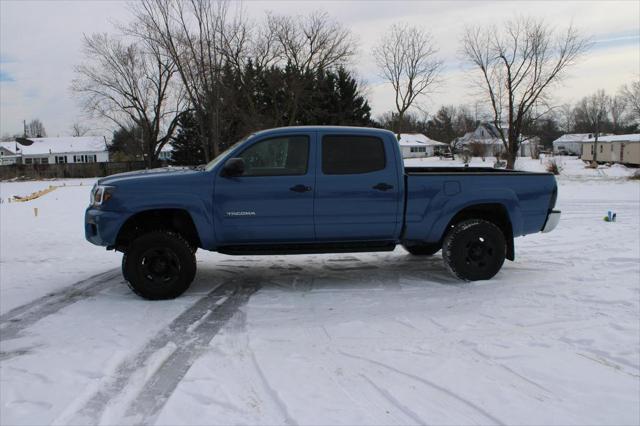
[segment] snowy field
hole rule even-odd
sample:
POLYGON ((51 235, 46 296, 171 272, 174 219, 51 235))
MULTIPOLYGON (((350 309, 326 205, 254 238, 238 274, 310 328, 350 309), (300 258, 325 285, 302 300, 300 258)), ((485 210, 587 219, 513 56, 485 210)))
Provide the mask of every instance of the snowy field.
MULTIPOLYGON (((0 425, 69 424, 344 424, 471 424, 636 425, 640 423, 640 182, 625 179, 634 171, 620 166, 587 170, 579 159, 563 158, 557 207, 564 213, 556 231, 516 239, 516 262, 508 262, 494 280, 464 284, 449 277, 438 254, 430 258, 411 257, 401 247, 390 253, 254 257, 232 257, 199 251, 197 280, 183 297, 172 301, 150 302, 135 297, 122 281, 119 270, 121 256, 84 242, 83 215, 93 180, 0 183, 0 343, 0 425), (24 203, 7 203, 8 196, 28 194, 52 185, 66 185, 38 199, 24 203), (617 212, 617 223, 602 221, 608 210, 617 212)), ((543 171, 543 162, 520 159, 517 168, 543 171)), ((410 165, 452 165, 451 160, 407 160, 410 165)), ((492 160, 474 159, 472 165, 491 165, 492 160)))

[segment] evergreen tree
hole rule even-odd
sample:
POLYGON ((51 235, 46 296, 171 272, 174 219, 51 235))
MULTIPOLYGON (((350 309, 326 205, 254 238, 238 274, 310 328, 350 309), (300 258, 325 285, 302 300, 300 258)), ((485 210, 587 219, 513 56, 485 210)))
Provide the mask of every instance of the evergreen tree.
POLYGON ((361 126, 367 126, 371 125, 371 109, 367 101, 360 92, 356 81, 345 68, 341 67, 337 71, 335 83, 338 97, 338 114, 334 124, 361 126))
POLYGON ((435 140, 442 142, 449 143, 457 137, 456 133, 453 126, 453 121, 455 112, 453 107, 442 106, 433 118, 429 121, 426 135, 435 140))
POLYGON ((138 126, 131 126, 127 128, 120 128, 114 132, 111 144, 108 147, 109 153, 114 161, 143 161, 143 149, 141 136, 142 134, 142 129, 138 126))
MULTIPOLYGON (((251 60, 241 69, 225 65, 221 74, 221 102, 223 107, 219 127, 221 149, 225 149, 251 133, 266 128, 294 125, 344 125, 365 126, 372 125, 370 114, 371 109, 366 99, 361 93, 356 80, 344 67, 332 70, 303 71, 289 63, 284 67, 273 66, 264 68, 256 66, 251 60)), ((189 114, 180 120, 178 133, 173 142, 173 163, 184 165, 198 164, 204 161, 199 134, 200 126, 195 115, 189 114)))
POLYGON ((205 156, 202 145, 199 140, 198 132, 199 128, 195 115, 190 113, 183 114, 179 121, 179 128, 176 135, 171 143, 173 148, 171 163, 177 165, 198 165, 205 162, 205 156))

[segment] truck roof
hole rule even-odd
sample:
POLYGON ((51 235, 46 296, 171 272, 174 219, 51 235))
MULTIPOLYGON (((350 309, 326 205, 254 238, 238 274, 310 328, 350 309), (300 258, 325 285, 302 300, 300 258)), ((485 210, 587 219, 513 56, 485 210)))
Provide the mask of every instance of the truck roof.
POLYGON ((369 134, 379 134, 381 133, 393 135, 395 138, 395 134, 389 130, 369 127, 344 126, 324 125, 307 125, 303 126, 297 126, 281 127, 258 131, 252 134, 262 136, 270 134, 275 134, 284 132, 309 131, 319 131, 317 130, 328 131, 334 133, 346 132, 350 133, 369 134))

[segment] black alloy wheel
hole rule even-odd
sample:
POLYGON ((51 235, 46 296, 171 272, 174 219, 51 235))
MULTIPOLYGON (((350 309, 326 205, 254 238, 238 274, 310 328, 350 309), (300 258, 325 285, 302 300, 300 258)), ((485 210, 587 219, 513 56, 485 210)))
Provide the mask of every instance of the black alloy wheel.
POLYGON ((482 219, 471 219, 457 224, 446 236, 443 245, 443 256, 446 266, 453 275, 461 279, 470 281, 491 279, 500 270, 504 262, 506 254, 506 243, 504 235, 500 228, 493 223, 482 219))
POLYGON ((151 300, 171 299, 177 297, 186 291, 195 277, 196 269, 195 255, 189 243, 179 234, 160 230, 144 234, 134 240, 128 248, 123 258, 123 275, 132 290, 141 297, 151 300))

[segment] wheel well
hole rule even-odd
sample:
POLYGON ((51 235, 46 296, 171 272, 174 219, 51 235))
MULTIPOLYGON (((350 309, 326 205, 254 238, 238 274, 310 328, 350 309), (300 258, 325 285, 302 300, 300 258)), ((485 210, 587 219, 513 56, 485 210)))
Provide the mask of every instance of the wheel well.
MULTIPOLYGON (((505 237, 507 244, 507 249, 506 258, 510 260, 514 260, 515 256, 512 225, 506 208, 503 204, 491 203, 489 204, 480 204, 466 207, 455 215, 448 224, 446 229, 447 231, 459 223, 466 220, 473 219, 482 219, 493 223, 501 229, 505 237)), ((445 239, 446 231, 442 238, 445 239)))
POLYGON ((179 209, 157 209, 155 210, 149 210, 137 213, 129 218, 123 225, 120 230, 116 239, 115 249, 124 252, 132 241, 139 236, 147 232, 160 229, 170 230, 180 234, 188 243, 194 247, 200 247, 201 244, 197 230, 191 217, 187 211, 179 209))

